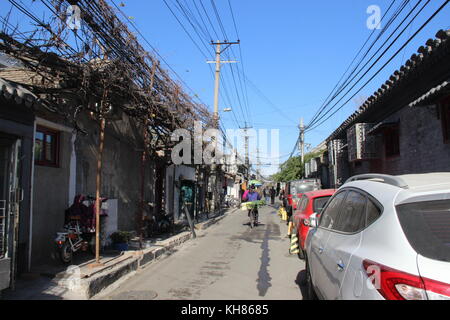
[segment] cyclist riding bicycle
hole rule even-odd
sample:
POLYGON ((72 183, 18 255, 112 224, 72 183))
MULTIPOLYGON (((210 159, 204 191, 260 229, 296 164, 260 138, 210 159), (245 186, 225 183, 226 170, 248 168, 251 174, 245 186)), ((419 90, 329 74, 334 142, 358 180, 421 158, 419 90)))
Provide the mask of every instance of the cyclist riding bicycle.
MULTIPOLYGON (((261 196, 257 191, 256 193, 256 188, 254 184, 252 184, 249 189, 249 190, 246 191, 243 196, 243 200, 247 202, 255 202, 261 200, 261 196)), ((255 216, 255 221, 258 221, 258 214, 259 214, 258 210, 258 206, 255 204, 253 205, 255 206, 253 209, 251 208, 248 209, 248 217, 250 217, 250 214, 252 210, 254 210, 255 216)))

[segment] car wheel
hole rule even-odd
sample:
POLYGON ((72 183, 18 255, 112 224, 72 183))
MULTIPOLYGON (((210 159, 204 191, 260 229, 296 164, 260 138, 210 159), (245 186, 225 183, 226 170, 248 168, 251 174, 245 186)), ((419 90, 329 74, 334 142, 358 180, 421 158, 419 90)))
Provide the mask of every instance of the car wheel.
POLYGON ((306 295, 305 300, 317 300, 318 298, 316 294, 314 289, 310 272, 309 267, 308 261, 306 259, 306 295))

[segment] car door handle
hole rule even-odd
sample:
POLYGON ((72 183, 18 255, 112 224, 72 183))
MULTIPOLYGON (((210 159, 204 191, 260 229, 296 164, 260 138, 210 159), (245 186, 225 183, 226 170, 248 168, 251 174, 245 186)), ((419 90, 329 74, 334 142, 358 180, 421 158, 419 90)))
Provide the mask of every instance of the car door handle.
POLYGON ((341 261, 340 260, 337 264, 338 268, 338 271, 343 271, 345 268, 345 266, 343 262, 341 261))
POLYGON ((319 254, 322 254, 324 252, 324 248, 320 247, 318 248, 319 254))

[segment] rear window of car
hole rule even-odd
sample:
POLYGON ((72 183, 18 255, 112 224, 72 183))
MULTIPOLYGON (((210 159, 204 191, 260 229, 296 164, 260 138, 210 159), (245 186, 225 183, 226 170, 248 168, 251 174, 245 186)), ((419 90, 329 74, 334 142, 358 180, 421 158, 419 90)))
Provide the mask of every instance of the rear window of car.
POLYGON ((325 205, 331 197, 332 196, 327 196, 323 197, 315 198, 313 204, 313 212, 317 213, 322 211, 325 205))
POLYGON ((422 256, 435 260, 450 262, 450 200, 442 200, 438 201, 419 202, 401 205, 397 206, 397 211, 399 219, 405 234, 412 247, 422 256))
POLYGON ((295 197, 299 194, 317 190, 318 188, 316 184, 312 183, 303 183, 299 182, 295 183, 294 181, 291 186, 291 194, 295 197))

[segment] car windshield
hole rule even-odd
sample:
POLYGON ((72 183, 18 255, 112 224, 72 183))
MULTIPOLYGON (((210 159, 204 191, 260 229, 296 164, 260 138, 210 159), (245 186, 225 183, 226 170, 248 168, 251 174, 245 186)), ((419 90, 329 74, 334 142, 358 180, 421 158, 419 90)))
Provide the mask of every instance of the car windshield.
POLYGON ((327 196, 325 197, 315 198, 313 204, 313 212, 317 213, 321 212, 327 202, 331 197, 332 196, 327 196))
POLYGON ((398 216, 403 229, 412 247, 422 256, 435 260, 450 262, 450 200, 442 200, 438 201, 416 202, 397 206, 398 216))
POLYGON ((298 194, 302 194, 308 192, 313 191, 317 189, 315 185, 316 184, 310 183, 296 182, 298 183, 292 183, 292 190, 291 190, 293 197, 297 197, 298 194))

